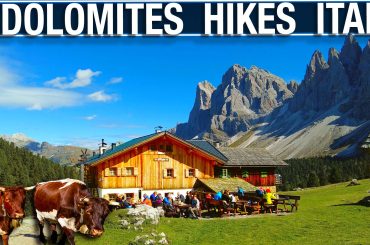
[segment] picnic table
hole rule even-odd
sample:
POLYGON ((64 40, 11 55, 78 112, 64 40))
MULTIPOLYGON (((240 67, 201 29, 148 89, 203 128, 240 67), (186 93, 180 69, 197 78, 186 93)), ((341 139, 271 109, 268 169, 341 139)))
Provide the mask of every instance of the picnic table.
POLYGON ((242 212, 246 213, 247 211, 247 207, 249 207, 249 201, 245 200, 239 200, 237 201, 236 201, 234 209, 234 214, 236 214, 238 207, 242 212))
POLYGON ((278 206, 279 204, 284 206, 284 209, 281 209, 285 211, 285 212, 288 211, 286 207, 287 203, 287 201, 290 199, 286 197, 283 197, 279 196, 279 198, 277 198, 273 199, 273 203, 274 207, 273 208, 276 212, 277 215, 279 211, 278 206))
POLYGON ((236 213, 238 208, 242 211, 240 213, 244 212, 250 214, 254 213, 258 213, 259 214, 261 210, 261 206, 260 203, 261 199, 259 198, 250 198, 250 200, 239 200, 235 203, 234 212, 235 213, 236 213))
POLYGON ((173 204, 174 208, 180 212, 180 216, 185 217, 186 217, 186 214, 187 210, 192 206, 188 204, 174 204, 174 206, 173 204))
POLYGON ((300 196, 290 195, 279 195, 279 198, 286 198, 285 203, 285 205, 287 205, 291 206, 291 211, 292 213, 295 207, 296 211, 298 210, 298 203, 299 205, 298 201, 300 200, 300 196))

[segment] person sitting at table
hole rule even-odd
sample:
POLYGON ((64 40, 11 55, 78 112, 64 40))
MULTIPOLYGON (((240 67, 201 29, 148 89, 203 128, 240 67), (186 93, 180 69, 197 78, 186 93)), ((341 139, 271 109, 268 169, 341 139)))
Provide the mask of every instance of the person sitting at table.
POLYGON ((163 204, 166 209, 173 209, 172 202, 171 198, 169 193, 167 193, 166 192, 165 197, 163 200, 163 204))
POLYGON ((238 198, 241 199, 242 199, 243 196, 244 198, 244 192, 243 188, 239 186, 237 192, 238 198))
POLYGON ((273 203, 272 199, 276 199, 276 197, 273 193, 272 194, 270 189, 266 189, 266 193, 263 196, 263 198, 266 200, 265 204, 269 205, 273 204, 273 203))
POLYGON ((188 210, 189 212, 189 217, 192 218, 197 219, 201 216, 200 209, 200 202, 198 198, 197 199, 197 195, 193 195, 191 202, 191 208, 190 206, 188 210))
POLYGON ((155 191, 150 195, 150 199, 152 203, 156 201, 157 197, 157 192, 155 191))
POLYGON ((124 204, 125 196, 124 194, 118 194, 115 199, 116 202, 118 202, 121 208, 124 208, 124 204))
POLYGON ((154 202, 152 202, 153 207, 157 207, 162 205, 163 203, 163 198, 161 194, 159 193, 156 198, 154 202))
POLYGON ((145 195, 144 193, 143 198, 142 204, 149 205, 147 206, 152 206, 152 203, 150 199, 146 193, 145 195))
POLYGON ((263 197, 264 193, 263 189, 257 189, 256 192, 256 196, 259 197, 263 197))
POLYGON ((220 190, 219 192, 217 192, 214 196, 214 200, 221 200, 222 196, 222 194, 220 190))
POLYGON ((179 192, 178 191, 176 198, 175 197, 176 201, 183 203, 185 202, 185 198, 184 195, 183 195, 179 192))
POLYGON ((223 203, 224 208, 228 208, 230 205, 230 201, 229 192, 228 190, 224 190, 224 194, 223 192, 221 199, 223 203))
POLYGON ((233 208, 234 208, 236 204, 236 200, 237 201, 235 196, 231 193, 229 196, 230 200, 230 207, 233 208))
POLYGON ((212 197, 211 192, 210 194, 209 192, 205 194, 205 199, 208 200, 212 199, 212 197))
POLYGON ((192 197, 190 192, 186 192, 185 204, 186 204, 190 205, 191 203, 192 197))
POLYGON ((123 208, 132 208, 131 202, 131 198, 129 197, 128 197, 123 201, 122 205, 123 203, 123 208))

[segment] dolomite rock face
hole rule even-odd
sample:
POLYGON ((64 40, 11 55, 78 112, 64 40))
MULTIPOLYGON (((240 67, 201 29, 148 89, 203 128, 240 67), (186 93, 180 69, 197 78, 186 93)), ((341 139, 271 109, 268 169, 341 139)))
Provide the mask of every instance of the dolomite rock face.
POLYGON ((220 131, 229 136, 234 134, 241 130, 247 130, 253 120, 257 119, 269 113, 275 108, 282 105, 283 101, 293 96, 293 94, 288 88, 284 80, 272 74, 267 71, 254 66, 248 69, 239 65, 233 65, 223 76, 221 84, 215 89, 210 83, 206 82, 199 83, 196 92, 196 99, 187 123, 178 125, 176 129, 176 134, 185 138, 191 138, 202 132, 220 131))
POLYGON ((354 36, 348 35, 345 40, 340 52, 333 48, 329 49, 327 61, 320 51, 315 51, 308 63, 303 80, 299 83, 292 81, 286 84, 284 80, 263 69, 253 66, 249 69, 238 65, 234 65, 226 71, 222 78, 221 84, 215 89, 210 85, 197 88, 197 98, 188 122, 178 125, 174 131, 178 135, 187 139, 195 137, 221 141, 225 144, 241 147, 262 147, 283 158, 306 157, 326 155, 340 155, 347 156, 357 153, 358 146, 370 133, 370 40, 362 50, 354 36))
POLYGON ((189 120, 189 124, 193 126, 192 130, 199 131, 206 130, 209 125, 210 118, 211 98, 214 91, 215 91, 215 87, 210 83, 207 81, 203 81, 205 82, 200 82, 197 87, 196 94, 196 98, 191 113, 190 111, 189 120))
POLYGON ((328 62, 325 61, 320 51, 316 51, 313 55, 308 66, 307 67, 305 76, 294 97, 290 103, 290 109, 295 112, 299 110, 311 111, 322 111, 330 108, 346 98, 347 98, 351 91, 350 84, 346 71, 339 58, 339 54, 334 48, 329 49, 328 62))
POLYGON ((369 120, 370 118, 370 61, 370 41, 368 41, 362 53, 360 61, 358 68, 358 77, 359 75, 358 84, 358 88, 352 96, 352 103, 355 110, 354 115, 359 118, 369 120))
POLYGON ((292 80, 292 82, 291 80, 287 86, 288 89, 294 94, 297 92, 299 84, 298 86, 298 83, 294 80, 292 80))
POLYGON ((362 50, 360 46, 353 35, 348 35, 342 48, 340 54, 340 61, 344 67, 348 76, 350 79, 351 83, 355 83, 358 79, 357 73, 358 69, 358 67, 361 57, 362 50))

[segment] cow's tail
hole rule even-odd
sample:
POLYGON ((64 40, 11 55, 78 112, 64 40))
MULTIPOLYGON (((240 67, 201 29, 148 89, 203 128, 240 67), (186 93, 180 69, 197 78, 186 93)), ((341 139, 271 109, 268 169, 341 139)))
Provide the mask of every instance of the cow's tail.
POLYGON ((27 191, 30 191, 34 189, 35 189, 36 185, 34 186, 27 187, 23 188, 27 191))

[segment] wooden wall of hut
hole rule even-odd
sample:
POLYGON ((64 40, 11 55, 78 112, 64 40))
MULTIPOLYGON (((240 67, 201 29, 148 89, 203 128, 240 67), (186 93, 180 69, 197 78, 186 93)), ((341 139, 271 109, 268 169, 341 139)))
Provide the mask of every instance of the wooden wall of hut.
POLYGON ((124 153, 119 154, 112 158, 102 162, 93 167, 89 167, 89 174, 94 174, 95 181, 90 181, 96 184, 100 188, 132 188, 157 189, 169 189, 192 188, 197 178, 214 178, 214 168, 215 160, 210 158, 206 155, 195 149, 191 149, 185 145, 181 145, 169 138, 161 138, 124 153))
POLYGON ((253 167, 216 167, 215 170, 215 177, 219 177, 223 178, 228 177, 237 177, 245 179, 246 181, 255 186, 274 186, 275 184, 275 167, 263 167, 259 168, 253 167), (224 170, 227 169, 227 171, 224 170))

